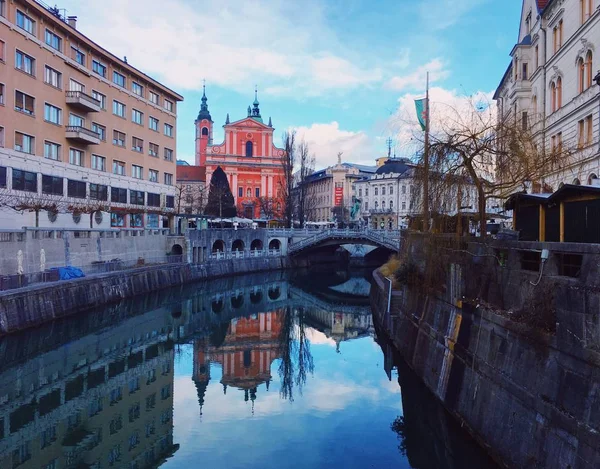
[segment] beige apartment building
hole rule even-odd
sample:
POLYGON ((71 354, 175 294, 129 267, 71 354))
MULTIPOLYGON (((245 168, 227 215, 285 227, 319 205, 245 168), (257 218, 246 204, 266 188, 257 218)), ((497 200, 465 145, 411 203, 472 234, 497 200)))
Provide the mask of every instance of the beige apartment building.
POLYGON ((76 18, 34 0, 0 0, 0 229, 20 228, 24 226, 84 228, 149 228, 169 226, 174 214, 176 161, 176 112, 181 96, 109 52, 79 32, 76 27, 76 18))

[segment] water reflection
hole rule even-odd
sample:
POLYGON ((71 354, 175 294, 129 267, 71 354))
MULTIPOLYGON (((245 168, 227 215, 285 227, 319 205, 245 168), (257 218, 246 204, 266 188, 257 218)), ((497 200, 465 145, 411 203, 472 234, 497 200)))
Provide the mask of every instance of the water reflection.
POLYGON ((461 467, 453 453, 465 437, 458 430, 448 452, 447 433, 432 431, 428 425, 436 425, 430 398, 423 393, 404 371, 400 371, 402 396, 398 384, 389 380, 398 368, 387 344, 385 355, 373 340, 374 330, 364 286, 364 273, 333 272, 316 274, 297 274, 291 279, 279 272, 210 282, 156 293, 25 333, 0 338, 0 468, 96 468, 195 467, 200 459, 208 468, 265 467, 367 467, 394 464, 399 467, 461 467), (446 458, 453 464, 435 466, 446 458))

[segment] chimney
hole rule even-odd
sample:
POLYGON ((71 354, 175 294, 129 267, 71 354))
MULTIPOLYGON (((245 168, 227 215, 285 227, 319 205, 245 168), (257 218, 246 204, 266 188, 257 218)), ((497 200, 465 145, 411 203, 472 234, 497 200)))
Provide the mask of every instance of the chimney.
POLYGON ((75 29, 76 29, 77 21, 77 16, 69 16, 67 19, 68 24, 75 29))

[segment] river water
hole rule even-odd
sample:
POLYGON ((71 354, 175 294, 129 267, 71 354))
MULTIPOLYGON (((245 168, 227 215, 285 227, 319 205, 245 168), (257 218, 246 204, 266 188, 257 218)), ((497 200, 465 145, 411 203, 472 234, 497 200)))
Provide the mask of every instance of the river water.
POLYGON ((383 339, 376 336, 368 301, 368 272, 333 271, 272 273, 220 280, 173 289, 138 298, 23 333, 0 338, 0 468, 80 468, 254 468, 495 468, 482 450, 459 428, 383 339))

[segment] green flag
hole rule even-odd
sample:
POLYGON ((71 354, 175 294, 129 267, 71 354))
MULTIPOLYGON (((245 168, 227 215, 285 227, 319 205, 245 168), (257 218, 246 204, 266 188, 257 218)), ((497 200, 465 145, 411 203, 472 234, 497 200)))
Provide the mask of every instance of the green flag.
POLYGON ((426 103, 427 99, 426 98, 422 98, 422 99, 415 100, 415 103, 417 115, 419 122, 421 126, 422 130, 426 130, 427 113, 426 112, 426 103))

